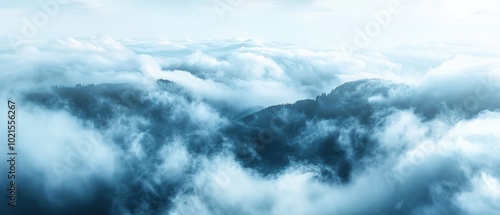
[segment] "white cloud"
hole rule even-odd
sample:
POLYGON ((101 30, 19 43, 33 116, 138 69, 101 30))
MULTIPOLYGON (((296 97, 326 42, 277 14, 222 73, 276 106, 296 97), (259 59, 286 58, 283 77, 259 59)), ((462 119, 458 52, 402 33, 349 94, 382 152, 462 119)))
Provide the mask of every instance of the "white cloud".
POLYGON ((21 133, 30 134, 18 139, 18 152, 23 155, 23 166, 25 176, 39 179, 37 183, 39 183, 45 188, 41 192, 48 197, 50 201, 57 202, 58 198, 57 193, 67 189, 73 190, 76 196, 86 196, 87 189, 94 186, 91 181, 95 179, 102 180, 111 183, 115 179, 121 167, 119 163, 115 147, 110 142, 112 141, 104 137, 101 133, 83 126, 81 120, 71 115, 64 111, 51 111, 38 108, 32 108, 24 107, 19 110, 18 115, 22 115, 18 128, 21 133))
MULTIPOLYGON (((2 84, 1 98, 5 99, 13 95, 19 98, 26 92, 44 92, 52 85, 73 85, 79 83, 132 83, 142 91, 133 110, 113 100, 109 116, 98 114, 85 117, 65 106, 59 111, 36 107, 23 108, 21 125, 25 134, 21 143, 23 152, 31 160, 26 167, 41 176, 46 192, 54 191, 58 184, 40 172, 52 168, 52 160, 66 162, 65 143, 79 144, 87 132, 97 134, 94 155, 83 158, 81 166, 64 186, 83 195, 96 177, 109 182, 114 178, 132 177, 133 182, 117 182, 116 207, 130 213, 153 210, 147 206, 127 206, 127 192, 133 191, 159 202, 161 210, 176 214, 190 213, 205 214, 240 212, 251 214, 331 214, 404 213, 438 214, 442 210, 478 214, 497 210, 499 180, 497 169, 500 150, 496 141, 500 138, 495 129, 500 122, 498 110, 497 81, 498 53, 467 44, 446 43, 402 46, 393 50, 318 49, 285 44, 236 39, 225 41, 172 41, 159 38, 144 40, 116 40, 105 36, 90 38, 73 38, 50 40, 35 40, 18 54, 10 52, 0 56, 2 84), (373 110, 373 129, 353 116, 340 125, 338 120, 307 119, 289 145, 302 153, 316 141, 338 132, 337 142, 348 165, 358 161, 346 183, 322 181, 321 163, 305 164, 298 160, 292 162, 282 170, 268 175, 260 173, 258 168, 247 167, 225 148, 234 142, 221 131, 233 120, 225 113, 256 105, 271 105, 315 97, 345 82, 363 78, 383 78, 412 85, 395 87, 384 96, 371 87, 351 90, 366 94, 367 102, 373 110), (358 159, 351 131, 376 143, 373 159, 358 159), (454 105, 463 106, 464 96, 472 96, 481 106, 479 115, 463 113, 454 105), (416 109, 433 105, 441 111, 432 117, 427 117, 416 109), (154 82, 159 78, 175 81, 163 88, 154 82), (107 127, 100 128, 91 120, 109 120, 107 127), (164 189, 169 186, 177 188, 165 197, 164 189), (450 101, 446 104, 429 104, 440 99, 450 101), (39 142, 44 142, 43 153, 39 153, 39 142), (83 188, 75 187, 78 181, 84 184, 83 188)), ((342 110, 354 110, 357 97, 349 91, 337 102, 346 102, 342 110)))

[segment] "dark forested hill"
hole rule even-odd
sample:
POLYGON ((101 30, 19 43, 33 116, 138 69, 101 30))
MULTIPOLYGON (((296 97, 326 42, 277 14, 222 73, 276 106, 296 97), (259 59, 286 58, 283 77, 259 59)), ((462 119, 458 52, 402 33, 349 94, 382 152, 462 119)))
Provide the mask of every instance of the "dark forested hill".
MULTIPOLYGON (((122 158, 130 169, 123 170, 125 175, 139 175, 147 180, 156 180, 148 173, 157 171, 155 164, 163 162, 162 149, 181 140, 189 154, 211 156, 228 151, 244 168, 249 168, 265 177, 277 175, 290 168, 305 168, 315 171, 318 180, 331 184, 347 184, 351 182, 354 174, 361 172, 370 165, 374 165, 390 152, 380 148, 380 139, 377 134, 389 115, 403 111, 411 112, 426 121, 430 121, 451 111, 455 114, 450 117, 470 119, 485 110, 498 110, 500 104, 498 95, 491 95, 487 101, 471 105, 461 95, 474 95, 474 88, 450 89, 448 94, 438 94, 433 88, 425 86, 415 87, 382 80, 363 80, 346 83, 313 99, 302 100, 294 103, 271 106, 262 110, 258 108, 240 109, 218 102, 192 97, 172 82, 160 80, 152 86, 129 84, 78 85, 74 87, 54 87, 48 90, 25 94, 24 101, 54 111, 63 110, 79 119, 83 125, 104 131, 106 139, 112 141, 113 145, 123 151, 139 150, 132 147, 130 142, 139 141, 140 152, 148 156, 122 158)), ((168 206, 177 192, 181 191, 187 180, 201 164, 194 162, 175 179, 161 184, 150 183, 148 189, 141 181, 123 181, 122 190, 115 190, 113 185, 104 185, 99 189, 119 195, 128 203, 127 208, 131 211, 141 210, 146 203, 149 212, 157 212, 162 209, 155 202, 163 202, 168 206), (137 201, 135 196, 140 196, 146 201, 137 201)), ((425 198, 425 194, 414 198, 425 198)))

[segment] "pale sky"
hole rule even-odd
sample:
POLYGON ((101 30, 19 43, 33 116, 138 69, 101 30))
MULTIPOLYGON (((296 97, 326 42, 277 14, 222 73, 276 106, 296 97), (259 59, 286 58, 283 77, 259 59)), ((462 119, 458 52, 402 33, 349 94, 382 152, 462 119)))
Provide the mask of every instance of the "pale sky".
MULTIPOLYGON (((357 28, 364 32, 367 25, 375 23, 377 19, 372 15, 383 11, 388 11, 391 0, 341 0, 186 0, 182 1, 166 0, 60 0, 59 9, 48 18, 48 22, 37 29, 34 38, 83 37, 94 36, 98 34, 119 38, 142 38, 159 36, 174 39, 225 39, 237 37, 269 41, 296 42, 328 46, 334 46, 340 43, 352 43, 358 35, 357 28)), ((494 41, 500 38, 500 30, 498 22, 500 18, 500 0, 399 0, 399 13, 390 13, 390 21, 371 37, 368 46, 374 47, 393 46, 405 43, 417 43, 429 41, 494 41)), ((58 0, 35 0, 0 1, 0 36, 21 35, 27 24, 22 20, 29 20, 33 23, 33 17, 39 17, 43 23, 45 13, 41 4, 58 0)))

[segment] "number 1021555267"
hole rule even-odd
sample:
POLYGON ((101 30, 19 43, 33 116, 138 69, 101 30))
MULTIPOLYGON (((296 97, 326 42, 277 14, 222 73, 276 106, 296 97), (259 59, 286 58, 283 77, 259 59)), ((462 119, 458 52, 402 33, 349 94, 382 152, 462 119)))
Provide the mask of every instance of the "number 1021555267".
POLYGON ((9 100, 8 103, 8 141, 9 151, 15 151, 16 139, 16 103, 12 101, 9 100))

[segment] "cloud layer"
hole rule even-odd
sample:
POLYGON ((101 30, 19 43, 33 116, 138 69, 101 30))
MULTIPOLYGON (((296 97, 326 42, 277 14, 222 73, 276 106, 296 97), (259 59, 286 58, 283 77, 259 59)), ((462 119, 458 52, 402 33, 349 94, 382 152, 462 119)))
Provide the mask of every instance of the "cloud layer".
POLYGON ((22 156, 19 184, 19 207, 16 212, 22 214, 147 214, 496 214, 500 199, 499 136, 494 127, 500 123, 499 54, 467 43, 445 44, 431 43, 386 50, 361 50, 344 47, 333 49, 310 48, 292 44, 266 43, 254 40, 233 39, 224 41, 173 41, 162 38, 139 40, 118 40, 102 36, 91 38, 73 38, 31 41, 21 46, 18 53, 5 50, 1 56, 1 99, 16 99, 19 104, 19 152, 22 156))

